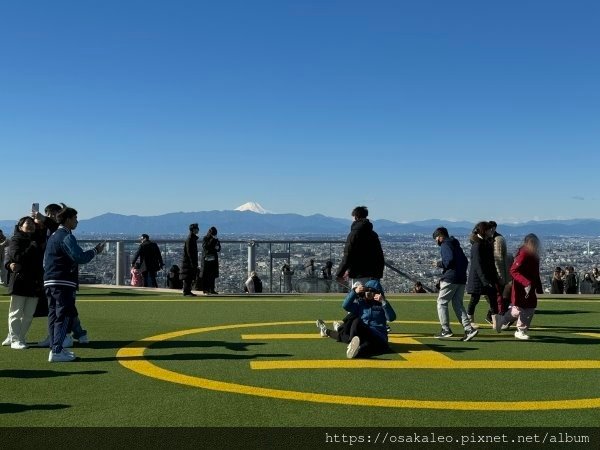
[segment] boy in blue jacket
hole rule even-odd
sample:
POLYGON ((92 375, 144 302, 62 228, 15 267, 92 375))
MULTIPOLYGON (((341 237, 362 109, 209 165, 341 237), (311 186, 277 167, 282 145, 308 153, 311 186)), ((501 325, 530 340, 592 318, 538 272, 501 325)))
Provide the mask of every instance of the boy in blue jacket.
POLYGON ((367 357, 376 354, 384 353, 389 350, 388 343, 387 323, 395 320, 396 314, 390 303, 385 298, 382 286, 378 280, 369 280, 364 285, 359 282, 355 283, 343 302, 342 307, 349 313, 344 320, 342 325, 335 331, 328 329, 322 320, 317 320, 317 326, 320 330, 321 336, 329 337, 348 344, 346 355, 350 359, 359 356, 367 357))

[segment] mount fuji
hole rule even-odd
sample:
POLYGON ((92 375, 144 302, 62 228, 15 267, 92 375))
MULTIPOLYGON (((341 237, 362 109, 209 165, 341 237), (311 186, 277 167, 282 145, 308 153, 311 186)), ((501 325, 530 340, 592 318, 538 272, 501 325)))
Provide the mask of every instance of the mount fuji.
POLYGON ((259 203, 253 202, 248 202, 236 208, 235 207, 235 211, 247 211, 254 212, 260 214, 271 214, 271 212, 263 208, 259 203))

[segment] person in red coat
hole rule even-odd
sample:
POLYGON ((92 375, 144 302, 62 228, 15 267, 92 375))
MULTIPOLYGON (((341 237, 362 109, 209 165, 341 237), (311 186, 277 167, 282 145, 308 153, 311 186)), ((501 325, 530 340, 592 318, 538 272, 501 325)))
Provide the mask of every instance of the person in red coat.
POLYGON ((513 279, 513 283, 511 293, 511 300, 512 308, 503 315, 497 315, 495 323, 497 332, 501 332, 501 325, 517 319, 517 330, 515 333, 515 338, 527 341, 530 337, 528 333, 529 328, 534 315, 537 304, 537 293, 543 293, 542 285, 539 271, 540 261, 539 255, 540 247, 540 242, 538 237, 534 234, 528 234, 524 239, 523 245, 518 249, 513 263, 510 269, 510 274, 513 279))

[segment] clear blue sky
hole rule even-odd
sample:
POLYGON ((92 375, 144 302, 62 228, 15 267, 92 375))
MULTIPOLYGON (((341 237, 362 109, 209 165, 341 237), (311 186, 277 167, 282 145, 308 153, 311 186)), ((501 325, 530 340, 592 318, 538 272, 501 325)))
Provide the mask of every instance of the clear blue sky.
POLYGON ((331 1, 327 0, 177 1, 101 1, 0 2, 0 177, 4 191, 0 205, 0 219, 16 219, 28 211, 31 203, 65 202, 77 208, 82 219, 108 212, 143 215, 233 208, 247 201, 257 201, 270 211, 348 217, 353 205, 368 204, 372 217, 402 221, 432 218, 513 221, 600 216, 599 172, 600 164, 600 3, 596 1, 331 1))

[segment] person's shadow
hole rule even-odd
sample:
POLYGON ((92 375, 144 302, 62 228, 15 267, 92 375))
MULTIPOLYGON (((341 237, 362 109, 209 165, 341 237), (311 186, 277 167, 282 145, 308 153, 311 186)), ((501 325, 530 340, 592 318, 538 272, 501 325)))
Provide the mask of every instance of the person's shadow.
POLYGON ((71 405, 61 404, 35 404, 31 405, 14 403, 0 403, 0 414, 10 414, 19 413, 36 410, 48 411, 64 409, 72 407, 71 405))
POLYGON ((68 372, 49 370, 44 369, 42 370, 9 369, 8 369, 0 369, 0 378, 13 378, 24 379, 47 378, 80 375, 101 375, 107 373, 107 371, 99 370, 92 370, 72 372, 68 372))

